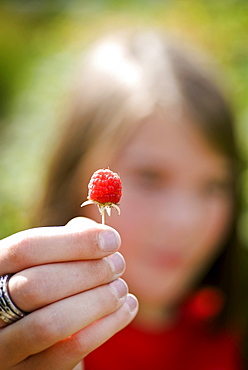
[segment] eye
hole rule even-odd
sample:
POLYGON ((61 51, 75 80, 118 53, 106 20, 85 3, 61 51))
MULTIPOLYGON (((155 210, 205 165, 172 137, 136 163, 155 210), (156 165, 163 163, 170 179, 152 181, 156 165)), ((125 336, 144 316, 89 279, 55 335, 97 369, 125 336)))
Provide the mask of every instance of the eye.
POLYGON ((135 171, 135 179, 139 187, 141 187, 146 190, 157 190, 163 186, 164 179, 160 172, 155 170, 149 169, 141 169, 135 171))
POLYGON ((221 197, 230 196, 233 188, 231 181, 223 179, 224 180, 219 179, 221 180, 212 180, 208 182, 204 185, 202 189, 202 193, 206 196, 211 197, 221 197))

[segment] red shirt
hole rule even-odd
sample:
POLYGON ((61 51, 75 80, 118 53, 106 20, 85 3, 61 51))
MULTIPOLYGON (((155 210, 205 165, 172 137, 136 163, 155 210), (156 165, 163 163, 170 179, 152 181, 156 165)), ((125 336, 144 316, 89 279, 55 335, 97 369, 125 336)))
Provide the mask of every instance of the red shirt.
POLYGON ((115 335, 108 341, 87 356, 85 360, 85 369, 90 370, 195 370, 238 370, 243 369, 237 343, 231 335, 225 331, 221 331, 217 333, 213 333, 210 329, 208 324, 202 320, 186 317, 182 317, 177 323, 168 329, 158 333, 147 332, 136 328, 131 324, 115 335))

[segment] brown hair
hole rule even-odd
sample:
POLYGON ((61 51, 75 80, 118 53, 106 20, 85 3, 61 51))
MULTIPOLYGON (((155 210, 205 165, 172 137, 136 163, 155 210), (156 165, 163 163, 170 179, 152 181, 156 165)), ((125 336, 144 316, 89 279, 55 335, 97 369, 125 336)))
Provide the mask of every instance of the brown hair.
MULTIPOLYGON (((220 89, 206 71, 202 63, 191 50, 184 50, 175 43, 170 41, 159 33, 151 32, 128 33, 105 39, 94 47, 85 59, 83 69, 80 71, 65 129, 50 165, 42 205, 39 214, 42 220, 38 225, 62 225, 80 213, 80 203, 86 199, 87 185, 90 175, 86 169, 90 167, 93 171, 102 166, 108 166, 108 158, 113 158, 128 139, 137 129, 142 120, 158 110, 162 110, 166 120, 167 109, 178 113, 187 112, 212 146, 230 158, 236 172, 238 160, 234 137, 234 119, 229 106, 220 89)), ((226 248, 203 279, 202 284, 210 284, 221 288, 227 298, 228 306, 221 316, 227 318, 232 302, 238 301, 232 299, 237 282, 237 276, 235 271, 237 238, 235 220, 226 241, 226 248)))

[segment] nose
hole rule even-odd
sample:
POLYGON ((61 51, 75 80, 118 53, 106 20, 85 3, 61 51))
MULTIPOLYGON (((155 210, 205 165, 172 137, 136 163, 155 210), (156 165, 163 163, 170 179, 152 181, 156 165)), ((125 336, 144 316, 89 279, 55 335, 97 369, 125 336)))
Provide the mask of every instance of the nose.
POLYGON ((199 199, 191 193, 183 191, 178 190, 174 190, 166 193, 161 200, 159 212, 159 216, 161 221, 163 225, 166 229, 171 231, 178 232, 194 230, 200 225, 201 218, 204 211, 201 206, 199 199))

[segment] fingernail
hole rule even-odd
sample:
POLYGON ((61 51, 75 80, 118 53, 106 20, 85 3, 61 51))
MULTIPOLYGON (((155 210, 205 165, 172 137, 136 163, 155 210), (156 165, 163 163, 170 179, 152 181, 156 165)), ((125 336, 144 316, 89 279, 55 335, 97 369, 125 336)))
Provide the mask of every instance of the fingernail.
POLYGON ((109 230, 102 230, 98 235, 99 245, 102 250, 106 252, 112 252, 118 249, 120 245, 121 242, 119 234, 116 231, 107 229, 109 230))
POLYGON ((114 290, 114 292, 118 298, 121 298, 128 294, 128 287, 124 280, 120 279, 117 279, 110 283, 109 282, 110 287, 114 290))
POLYGON ((115 277, 117 278, 119 276, 124 272, 125 268, 125 261, 122 255, 118 252, 115 253, 107 257, 106 258, 110 264, 110 265, 115 277))
POLYGON ((137 298, 133 295, 132 294, 128 294, 128 295, 126 299, 126 303, 128 304, 130 312, 134 312, 137 308, 138 306, 138 302, 137 298))

